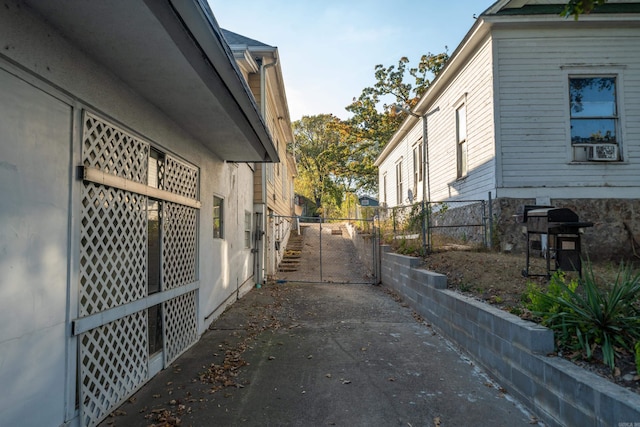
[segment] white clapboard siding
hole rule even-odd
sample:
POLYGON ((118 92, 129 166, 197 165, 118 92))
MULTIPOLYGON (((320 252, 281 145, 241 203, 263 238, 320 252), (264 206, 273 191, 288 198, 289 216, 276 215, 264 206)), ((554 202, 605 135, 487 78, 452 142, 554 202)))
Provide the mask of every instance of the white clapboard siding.
POLYGON ((558 187, 608 187, 601 197, 615 197, 615 187, 637 186, 640 181, 640 170, 636 163, 640 155, 640 125, 637 119, 640 113, 640 38, 637 29, 592 28, 581 30, 568 26, 553 29, 537 29, 531 32, 518 29, 494 31, 495 40, 498 117, 498 149, 501 155, 501 173, 497 178, 500 188, 558 187), (572 164, 569 130, 568 73, 618 73, 618 106, 622 115, 621 148, 625 162, 607 163, 572 164))
POLYGON ((433 104, 433 108, 441 108, 429 118, 429 144, 431 197, 432 201, 455 200, 486 199, 488 192, 495 188, 494 172, 495 168, 495 154, 493 132, 493 99, 491 41, 487 38, 476 50, 474 54, 433 104), (466 98, 468 149, 468 176, 457 180, 456 142, 456 129, 455 112, 460 102, 466 98))
POLYGON ((408 190, 411 189, 414 194, 414 201, 421 200, 422 194, 422 182, 415 183, 413 173, 413 147, 419 141, 422 136, 422 125, 419 120, 416 126, 409 131, 379 167, 379 200, 383 203, 390 207, 409 204, 408 195, 408 190), (402 163, 402 175, 403 187, 402 202, 397 204, 396 177, 396 164, 401 161, 402 163), (385 201, 384 180, 386 174, 386 199, 385 201))

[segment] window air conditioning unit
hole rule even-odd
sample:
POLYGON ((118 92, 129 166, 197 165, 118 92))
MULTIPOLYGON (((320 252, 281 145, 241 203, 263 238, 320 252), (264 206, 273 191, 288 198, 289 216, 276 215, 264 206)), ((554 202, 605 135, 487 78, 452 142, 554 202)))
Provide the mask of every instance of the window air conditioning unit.
POLYGON ((587 159, 590 161, 618 161, 618 146, 615 144, 595 144, 592 146, 587 147, 587 159))

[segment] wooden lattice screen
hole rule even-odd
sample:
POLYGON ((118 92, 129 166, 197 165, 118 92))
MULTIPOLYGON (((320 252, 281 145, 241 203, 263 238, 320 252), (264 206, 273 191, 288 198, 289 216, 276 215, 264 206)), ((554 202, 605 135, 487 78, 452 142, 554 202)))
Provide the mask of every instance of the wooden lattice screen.
MULTIPOLYGON (((80 255, 79 319, 125 305, 134 306, 147 297, 147 195, 84 180, 82 199, 80 255)), ((80 408, 82 425, 95 425, 148 379, 148 323, 146 307, 142 303, 138 311, 94 327, 79 335, 80 408)), ((150 144, 113 124, 86 111, 83 124, 83 166, 139 184, 147 185, 150 144)), ((163 202, 162 257, 162 291, 183 287, 197 281, 197 208, 168 200, 163 202)), ((197 339, 197 289, 163 300, 162 304, 164 364, 170 363, 197 339)), ((199 197, 199 172, 197 168, 166 154, 160 172, 160 185, 165 192, 195 200, 199 197)))

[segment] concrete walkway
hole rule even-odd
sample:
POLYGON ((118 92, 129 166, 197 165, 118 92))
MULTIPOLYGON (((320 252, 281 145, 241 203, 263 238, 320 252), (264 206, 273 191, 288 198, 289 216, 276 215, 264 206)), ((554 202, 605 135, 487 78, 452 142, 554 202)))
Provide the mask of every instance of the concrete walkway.
POLYGON ((303 284, 286 283, 254 289, 224 313, 198 343, 152 380, 101 424, 119 426, 176 425, 187 426, 491 426, 531 426, 532 418, 470 362, 453 349, 426 324, 382 287, 369 285, 303 284))

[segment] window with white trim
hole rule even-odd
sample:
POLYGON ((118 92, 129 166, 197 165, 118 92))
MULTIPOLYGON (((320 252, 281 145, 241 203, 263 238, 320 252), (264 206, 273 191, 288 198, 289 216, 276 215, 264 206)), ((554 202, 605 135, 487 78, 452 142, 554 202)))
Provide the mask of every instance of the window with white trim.
POLYGON ((387 175, 386 172, 383 176, 383 203, 385 207, 387 204, 387 175))
POLYGON ((403 205, 403 187, 402 164, 402 159, 396 163, 395 169, 396 167, 396 205, 403 205))
POLYGON ((619 138, 619 118, 617 100, 617 77, 612 75, 594 76, 569 76, 570 137, 574 161, 620 161, 619 138))
POLYGON ((456 143, 457 171, 457 178, 461 178, 467 175, 468 171, 468 155, 467 132, 466 104, 462 103, 456 110, 456 143))
POLYGON ((413 164, 414 186, 414 197, 417 193, 417 183, 422 182, 423 176, 423 150, 422 141, 420 140, 413 148, 413 164))

